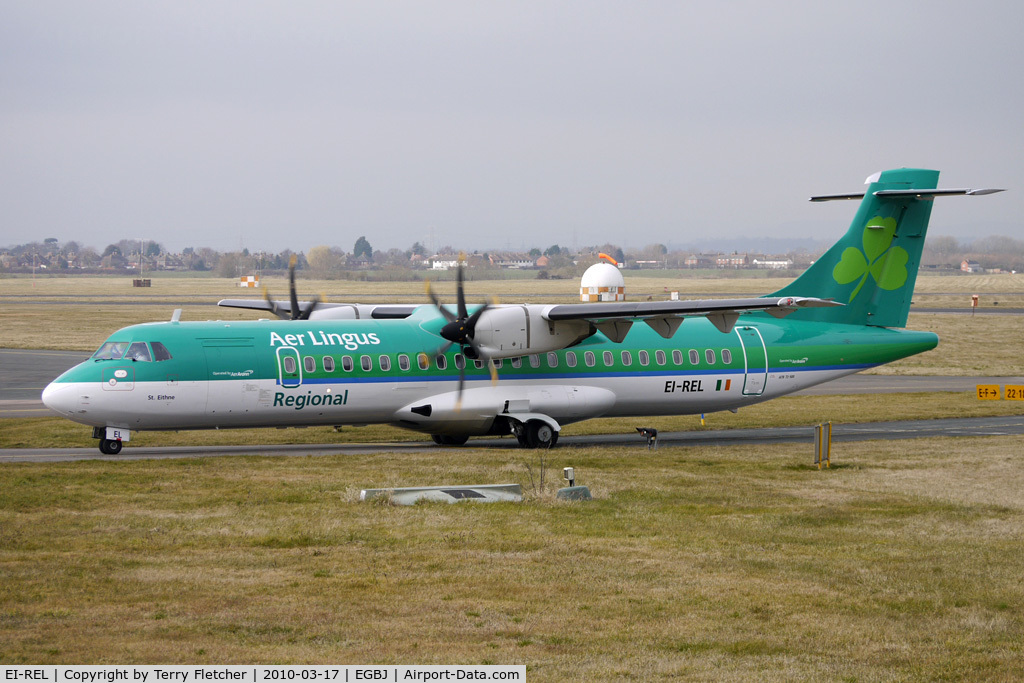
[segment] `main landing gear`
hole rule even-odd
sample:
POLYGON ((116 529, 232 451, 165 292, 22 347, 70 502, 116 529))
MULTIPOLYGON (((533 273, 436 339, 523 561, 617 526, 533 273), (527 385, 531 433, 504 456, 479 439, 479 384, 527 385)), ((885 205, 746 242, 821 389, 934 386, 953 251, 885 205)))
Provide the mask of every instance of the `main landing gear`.
POLYGON ((513 431, 521 447, 534 449, 538 448, 547 449, 554 447, 558 439, 558 432, 547 423, 541 420, 530 420, 524 424, 516 422, 512 426, 513 431))
MULTIPOLYGON (((516 437, 521 447, 533 449, 549 449, 555 446, 558 440, 558 432, 549 424, 543 420, 531 419, 524 423, 510 420, 508 427, 516 437)), ((462 446, 468 441, 468 435, 455 435, 435 434, 431 436, 435 444, 442 446, 462 446)), ((494 431, 495 434, 507 434, 509 431, 494 431)))

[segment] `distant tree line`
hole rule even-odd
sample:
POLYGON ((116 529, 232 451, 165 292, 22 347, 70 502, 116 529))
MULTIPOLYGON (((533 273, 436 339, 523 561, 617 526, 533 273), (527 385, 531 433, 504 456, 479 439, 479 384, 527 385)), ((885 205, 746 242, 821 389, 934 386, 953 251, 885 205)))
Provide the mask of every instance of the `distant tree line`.
MULTIPOLYGON (((433 269, 438 261, 452 264, 461 257, 455 248, 446 245, 432 255, 419 241, 407 249, 374 249, 365 235, 358 238, 349 252, 337 246, 317 245, 304 252, 282 251, 277 253, 247 250, 222 252, 206 247, 188 247, 178 252, 168 252, 160 242, 125 239, 107 246, 101 251, 73 240, 61 243, 56 237, 0 249, 0 271, 13 272, 45 271, 100 273, 108 272, 197 271, 228 278, 260 272, 285 272, 294 256, 297 268, 314 278, 405 279, 424 276, 415 272, 433 269)), ((522 252, 476 251, 463 256, 472 269, 535 268, 539 277, 575 276, 598 260, 598 254, 605 253, 629 268, 658 268, 671 269, 724 267, 756 267, 757 259, 784 259, 790 270, 801 271, 821 254, 803 249, 779 255, 730 254, 699 254, 686 250, 670 250, 663 244, 651 244, 639 249, 627 249, 608 243, 576 249, 554 244, 546 248, 534 247, 522 252)), ((1001 236, 991 236, 964 243, 952 237, 936 236, 927 241, 921 264, 926 267, 957 270, 963 261, 973 261, 987 269, 1024 270, 1024 240, 1001 236)))

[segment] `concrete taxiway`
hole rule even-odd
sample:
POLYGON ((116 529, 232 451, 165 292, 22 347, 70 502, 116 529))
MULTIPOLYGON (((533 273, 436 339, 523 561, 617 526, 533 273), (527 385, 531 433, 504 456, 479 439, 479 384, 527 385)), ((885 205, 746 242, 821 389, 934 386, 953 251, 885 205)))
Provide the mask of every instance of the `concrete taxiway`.
MULTIPOLYGON (((103 455, 95 448, 47 449, 0 449, 0 462, 63 462, 83 460, 132 460, 238 456, 309 456, 354 455, 384 452, 416 453, 435 450, 440 447, 422 441, 355 444, 351 443, 327 444, 186 447, 126 447, 116 456, 103 455)), ((833 430, 833 442, 843 442, 941 437, 974 437, 1024 434, 1024 416, 974 418, 864 423, 847 425, 835 424, 833 430)), ((783 443, 807 443, 808 457, 814 440, 814 427, 799 427, 663 432, 658 435, 659 446, 699 446, 783 443)), ((615 445, 647 450, 646 440, 634 432, 624 434, 573 436, 559 439, 559 447, 572 446, 578 447, 615 445)), ((473 439, 463 448, 507 448, 519 450, 513 437, 499 438, 473 439)), ((459 448, 452 448, 453 453, 458 453, 459 448)))

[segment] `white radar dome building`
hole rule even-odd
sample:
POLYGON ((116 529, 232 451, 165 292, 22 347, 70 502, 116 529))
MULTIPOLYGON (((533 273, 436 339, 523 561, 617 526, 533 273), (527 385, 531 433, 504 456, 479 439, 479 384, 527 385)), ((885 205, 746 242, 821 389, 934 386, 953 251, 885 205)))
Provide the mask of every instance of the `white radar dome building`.
POLYGON ((600 256, 611 262, 599 262, 588 268, 582 276, 580 290, 581 302, 604 302, 625 301, 624 277, 613 260, 604 254, 600 256))

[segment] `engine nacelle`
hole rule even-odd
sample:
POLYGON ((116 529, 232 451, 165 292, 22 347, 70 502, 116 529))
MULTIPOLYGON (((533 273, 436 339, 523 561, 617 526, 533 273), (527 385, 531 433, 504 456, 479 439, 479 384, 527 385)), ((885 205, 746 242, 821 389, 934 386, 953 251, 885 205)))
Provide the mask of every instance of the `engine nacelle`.
POLYGON ((486 355, 495 358, 508 358, 559 350, 573 345, 592 335, 596 329, 586 320, 576 320, 553 322, 544 319, 543 312, 549 306, 539 305, 502 305, 486 309, 477 322, 474 333, 474 340, 483 350, 486 355))

